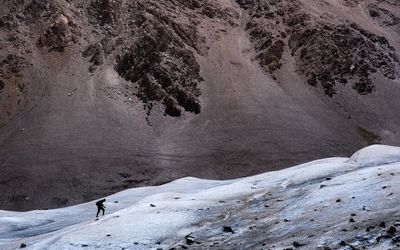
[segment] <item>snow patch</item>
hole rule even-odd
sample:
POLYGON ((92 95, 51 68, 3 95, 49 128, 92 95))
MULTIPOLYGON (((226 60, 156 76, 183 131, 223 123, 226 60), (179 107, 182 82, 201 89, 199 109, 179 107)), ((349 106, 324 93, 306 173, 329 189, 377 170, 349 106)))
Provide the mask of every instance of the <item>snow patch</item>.
POLYGON ((124 191, 106 198, 106 215, 95 221, 95 201, 66 208, 51 210, 20 213, 0 210, 0 249, 15 249, 26 243, 28 249, 180 249, 184 248, 197 249, 221 248, 226 249, 284 249, 304 244, 304 249, 351 249, 352 247, 372 249, 385 249, 398 247, 396 240, 397 234, 387 234, 388 227, 397 226, 400 232, 400 213, 397 208, 400 201, 400 148, 378 145, 374 145, 359 151, 350 158, 332 158, 315 161, 280 171, 227 181, 204 180, 188 177, 161 186, 138 188, 124 191), (385 227, 381 226, 384 221, 385 227))
POLYGON ((372 145, 361 150, 355 153, 348 161, 348 163, 361 165, 368 166, 372 166, 383 165, 398 162, 400 162, 400 149, 399 147, 379 145, 372 145))

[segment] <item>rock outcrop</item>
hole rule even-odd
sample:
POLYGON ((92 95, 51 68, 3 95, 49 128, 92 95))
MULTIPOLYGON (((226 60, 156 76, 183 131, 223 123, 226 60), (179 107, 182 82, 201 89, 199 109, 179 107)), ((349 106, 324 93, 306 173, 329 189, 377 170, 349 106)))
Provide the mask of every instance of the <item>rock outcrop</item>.
MULTIPOLYGON (((299 73, 303 75, 311 86, 318 86, 323 89, 326 95, 332 97, 336 92, 336 84, 351 84, 352 88, 360 94, 370 94, 375 88, 372 78, 374 72, 392 80, 398 78, 398 71, 400 60, 395 48, 391 46, 385 37, 377 35, 366 30, 355 23, 347 20, 338 20, 328 16, 317 16, 307 13, 301 1, 257 1, 237 0, 238 4, 245 9, 250 17, 246 27, 256 50, 256 57, 263 68, 268 72, 272 74, 282 66, 283 51, 288 50, 294 59, 299 73)), ((386 26, 396 25, 396 17, 388 10, 372 4, 368 5, 370 14, 376 18, 381 16, 378 11, 386 14, 388 21, 380 21, 386 26)))
MULTIPOLYGON (((137 86, 136 96, 145 103, 145 106, 149 114, 152 107, 157 104, 164 105, 166 115, 176 117, 181 115, 183 111, 199 114, 201 110, 199 85, 202 80, 200 73, 200 67, 195 58, 195 53, 202 54, 207 53, 205 39, 196 26, 206 19, 210 19, 211 23, 215 17, 227 23, 230 17, 228 12, 210 1, 168 2, 139 1, 132 3, 125 3, 118 1, 103 0, 101 1, 93 1, 88 8, 92 25, 100 24, 100 32, 107 32, 111 34, 113 47, 104 52, 101 47, 101 42, 89 45, 83 56, 92 56, 90 60, 96 67, 103 63, 101 54, 105 54, 110 58, 115 58, 116 63, 115 68, 119 75, 129 82, 127 89, 137 86), (129 34, 115 35, 123 30, 129 34), (176 15, 179 10, 179 16, 176 15)), ((95 70, 91 67, 91 71, 95 70)))

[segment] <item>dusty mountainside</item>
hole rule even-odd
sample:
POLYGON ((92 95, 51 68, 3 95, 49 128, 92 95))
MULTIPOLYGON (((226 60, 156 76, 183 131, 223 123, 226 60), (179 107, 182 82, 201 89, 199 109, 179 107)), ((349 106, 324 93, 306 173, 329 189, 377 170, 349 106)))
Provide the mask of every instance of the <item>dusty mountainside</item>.
POLYGON ((400 137, 398 133, 400 98, 399 63, 400 5, 397 1, 305 0, 234 0, 202 1, 164 0, 160 1, 96 0, 89 1, 77 0, 40 1, 34 0, 2 0, 0 11, 0 185, 5 194, 0 197, 0 208, 18 210, 64 206, 88 200, 130 187, 161 183, 189 175, 206 178, 231 178, 249 175, 327 156, 347 155, 365 145, 378 142, 399 145, 400 137))

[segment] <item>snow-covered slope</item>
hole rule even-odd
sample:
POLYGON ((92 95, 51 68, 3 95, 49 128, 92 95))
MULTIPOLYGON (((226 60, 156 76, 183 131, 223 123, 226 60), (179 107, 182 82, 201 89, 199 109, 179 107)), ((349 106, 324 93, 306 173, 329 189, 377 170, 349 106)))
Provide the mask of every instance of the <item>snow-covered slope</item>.
POLYGON ((283 249, 287 248, 314 249, 360 249, 364 247, 371 249, 400 249, 400 233, 395 231, 400 229, 400 181, 400 148, 374 145, 359 151, 350 158, 331 158, 316 161, 280 171, 229 181, 217 181, 186 178, 161 186, 131 189, 108 197, 106 215, 95 222, 96 208, 94 202, 56 210, 34 211, 21 213, 17 212, 0 211, 0 249, 14 249, 22 247, 29 249, 210 249, 283 249))

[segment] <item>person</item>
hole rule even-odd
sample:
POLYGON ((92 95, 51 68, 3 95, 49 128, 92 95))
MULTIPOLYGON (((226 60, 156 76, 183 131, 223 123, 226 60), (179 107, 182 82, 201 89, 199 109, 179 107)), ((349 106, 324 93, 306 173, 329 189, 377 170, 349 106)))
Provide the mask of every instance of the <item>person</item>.
POLYGON ((104 201, 105 203, 106 199, 102 199, 102 200, 96 202, 96 205, 98 209, 96 216, 96 218, 97 218, 101 210, 104 217, 105 210, 104 201))

